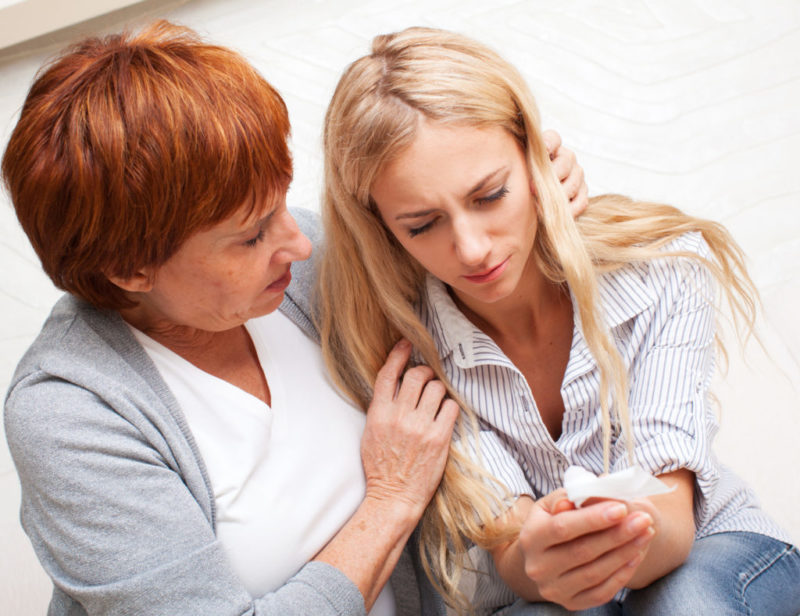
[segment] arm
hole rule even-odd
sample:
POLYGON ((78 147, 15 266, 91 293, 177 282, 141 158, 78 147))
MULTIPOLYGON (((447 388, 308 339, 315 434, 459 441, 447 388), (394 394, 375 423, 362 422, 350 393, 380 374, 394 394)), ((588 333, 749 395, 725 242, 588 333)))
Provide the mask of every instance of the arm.
POLYGON ((403 340, 390 354, 375 383, 373 400, 367 414, 367 424, 362 442, 362 456, 367 482, 365 500, 347 524, 315 559, 334 565, 355 582, 364 597, 367 610, 371 607, 395 566, 399 556, 439 483, 447 457, 452 432, 459 410, 454 401, 444 398, 446 391, 442 382, 432 381, 433 371, 427 366, 418 366, 407 371, 398 386, 403 369, 410 355, 411 345, 403 340))
MULTIPOLYGON (((622 587, 642 588, 671 571, 685 560, 691 549, 694 537, 694 496, 696 475, 709 481, 713 475, 707 421, 706 393, 713 366, 713 304, 709 274, 701 264, 683 259, 680 266, 666 261, 652 263, 650 276, 664 282, 664 288, 656 289, 659 299, 643 349, 635 359, 632 370, 630 402, 638 462, 676 487, 675 492, 629 503, 628 508, 632 513, 639 512, 652 526, 652 538, 627 570, 614 568, 622 561, 624 536, 614 537, 610 531, 596 532, 597 526, 589 525, 587 531, 566 532, 567 541, 562 544, 553 541, 566 533, 556 522, 564 513, 549 517, 534 508, 516 513, 522 527, 519 544, 522 554, 512 546, 502 546, 495 554, 499 568, 516 592, 531 600, 547 599, 574 609, 605 602, 622 587), (558 560, 551 558, 553 546, 576 551, 571 562, 587 563, 562 576, 558 560), (616 556, 612 561, 606 545, 616 545, 616 556), (575 575, 589 575, 585 580, 575 575)), ((621 447, 614 453, 620 467, 626 463, 625 450, 621 447)), ((560 524, 571 524, 573 520, 562 520, 560 524)))
POLYGON ((233 571, 213 531, 208 488, 192 454, 175 446, 163 434, 170 429, 168 415, 145 417, 134 408, 148 395, 142 382, 142 396, 121 387, 115 409, 88 390, 61 379, 35 373, 10 393, 6 406, 7 437, 20 478, 22 490, 22 522, 40 561, 61 595, 61 602, 74 602, 70 609, 92 615, 189 613, 240 616, 317 613, 333 616, 363 609, 357 590, 344 591, 348 578, 330 567, 303 569, 278 590, 258 598, 251 597, 233 571))
POLYGON ((626 585, 633 589, 643 588, 682 564, 688 556, 694 541, 695 530, 693 509, 694 474, 686 469, 660 475, 660 479, 676 487, 673 492, 631 502, 629 506, 631 510, 646 512, 652 519, 655 533, 643 559, 626 585))
MULTIPOLYGON (((716 471, 711 451, 711 436, 715 427, 714 411, 708 405, 708 389, 714 372, 715 316, 713 280, 706 267, 686 257, 675 260, 661 259, 648 264, 648 279, 661 281, 655 291, 659 298, 642 341, 642 349, 632 362, 629 403, 637 463, 650 472, 677 486, 674 492, 637 501, 631 505, 650 512, 654 519, 657 533, 647 557, 629 584, 634 588, 641 588, 673 570, 685 560, 692 548, 695 532, 695 513, 703 509, 705 488, 714 482, 716 471)), ((708 249, 696 235, 681 237, 669 248, 694 252, 709 257, 708 249)), ((624 454, 617 450, 615 469, 621 468, 624 454)))
MULTIPOLYGON (((253 599, 233 572, 214 534, 208 488, 193 453, 182 449, 163 435, 175 427, 168 412, 146 416, 139 411, 139 406, 157 404, 144 381, 115 393, 114 408, 86 388, 36 371, 13 388, 8 397, 5 416, 7 435, 22 484, 22 521, 40 559, 65 602, 64 593, 90 614, 152 614, 185 613, 229 615, 314 614, 336 616, 365 613, 360 581, 354 573, 324 561, 309 563, 277 590, 253 599)), ((397 525, 380 531, 390 536, 381 553, 369 553, 375 561, 390 561, 402 549, 406 532, 397 519, 386 514, 380 521, 397 525)), ((443 421, 457 413, 448 406, 437 416, 443 421)), ((430 441, 416 433, 410 437, 411 444, 430 441)), ((350 551, 364 557, 366 544, 361 544, 350 551)), ((359 515, 372 514, 377 508, 364 507, 359 515)), ((449 434, 441 437, 445 457, 449 434)), ((267 563, 270 552, 260 549, 260 555, 267 563)), ((415 522, 407 519, 402 522, 412 528, 415 522)), ((439 483, 434 471, 429 482, 439 483)))

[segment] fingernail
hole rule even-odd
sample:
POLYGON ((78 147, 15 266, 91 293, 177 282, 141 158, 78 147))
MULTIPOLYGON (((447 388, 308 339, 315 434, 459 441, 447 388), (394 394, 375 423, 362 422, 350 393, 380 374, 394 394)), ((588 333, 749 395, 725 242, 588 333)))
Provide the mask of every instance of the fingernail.
POLYGON ((641 547, 649 543, 655 534, 655 530, 650 526, 646 531, 641 534, 634 540, 634 544, 641 547))
POLYGON ((627 522, 626 529, 632 534, 636 534, 640 533, 649 526, 652 526, 653 520, 648 514, 640 513, 627 522))
POLYGON ((403 338, 397 342, 396 347, 397 348, 401 350, 405 350, 411 346, 411 344, 407 339, 403 338))
POLYGON ((615 503, 606 508, 604 514, 607 521, 618 521, 622 519, 627 513, 627 508, 624 504, 620 503, 615 503))
POLYGON ((641 563, 643 559, 643 555, 639 554, 634 558, 627 563, 627 566, 631 568, 635 568, 636 567, 641 563))

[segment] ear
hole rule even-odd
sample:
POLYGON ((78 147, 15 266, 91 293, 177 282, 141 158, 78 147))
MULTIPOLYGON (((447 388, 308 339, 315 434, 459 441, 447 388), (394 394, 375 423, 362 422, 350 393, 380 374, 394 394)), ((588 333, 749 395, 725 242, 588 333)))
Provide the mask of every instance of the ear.
POLYGON ((113 284, 125 291, 135 293, 145 293, 150 291, 153 287, 155 277, 155 273, 152 268, 147 267, 139 270, 129 277, 124 277, 112 274, 106 274, 107 279, 113 284))

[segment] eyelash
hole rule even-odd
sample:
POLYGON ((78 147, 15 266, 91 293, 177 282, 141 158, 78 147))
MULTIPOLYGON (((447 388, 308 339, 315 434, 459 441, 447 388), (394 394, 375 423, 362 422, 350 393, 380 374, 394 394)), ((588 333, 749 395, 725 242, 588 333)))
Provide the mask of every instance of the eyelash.
MULTIPOLYGON (((509 190, 506 186, 502 186, 499 190, 492 194, 476 200, 477 203, 481 205, 486 205, 500 200, 508 194, 509 190)), ((437 220, 435 219, 419 227, 409 229, 409 236, 413 238, 431 229, 437 220)))
POLYGON ((263 229, 259 229, 258 234, 254 237, 244 242, 244 245, 248 247, 255 247, 264 237, 264 233, 263 229))

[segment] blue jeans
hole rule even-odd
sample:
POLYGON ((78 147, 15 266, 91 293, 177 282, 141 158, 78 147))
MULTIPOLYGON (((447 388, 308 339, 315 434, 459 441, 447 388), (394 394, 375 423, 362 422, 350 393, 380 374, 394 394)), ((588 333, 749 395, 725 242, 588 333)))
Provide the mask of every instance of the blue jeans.
POLYGON ((520 601, 500 612, 504 616, 562 616, 569 613, 589 616, 800 616, 800 553, 797 548, 763 535, 747 532, 729 532, 712 535, 696 541, 689 556, 683 565, 645 588, 629 592, 621 602, 616 601, 594 608, 573 613, 558 605, 549 603, 528 603, 520 601))

